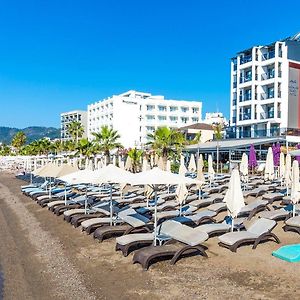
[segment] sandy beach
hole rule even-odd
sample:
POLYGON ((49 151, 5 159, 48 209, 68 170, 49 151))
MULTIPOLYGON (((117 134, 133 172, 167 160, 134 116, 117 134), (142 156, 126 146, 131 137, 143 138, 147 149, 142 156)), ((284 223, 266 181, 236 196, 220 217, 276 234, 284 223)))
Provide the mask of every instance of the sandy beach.
MULTIPOLYGON (((260 244, 256 250, 252 250, 250 246, 241 247, 236 254, 218 246, 217 237, 209 239, 205 244, 208 248, 208 260, 198 256, 181 259, 175 266, 171 266, 168 261, 157 263, 151 266, 148 272, 142 271, 140 265, 132 265, 132 254, 125 258, 114 250, 115 240, 111 239, 98 244, 92 237, 82 233, 80 228, 73 228, 60 217, 55 216, 46 209, 41 207, 20 192, 20 187, 24 182, 15 178, 12 174, 1 172, 0 177, 0 268, 4 275, 4 299, 183 299, 261 299, 300 299, 299 283, 300 271, 299 264, 292 264, 284 262, 271 256, 271 252, 280 246, 271 242, 260 244)), ((282 222, 279 222, 275 230, 281 240, 281 245, 299 243, 300 238, 297 234, 282 231, 282 222)))

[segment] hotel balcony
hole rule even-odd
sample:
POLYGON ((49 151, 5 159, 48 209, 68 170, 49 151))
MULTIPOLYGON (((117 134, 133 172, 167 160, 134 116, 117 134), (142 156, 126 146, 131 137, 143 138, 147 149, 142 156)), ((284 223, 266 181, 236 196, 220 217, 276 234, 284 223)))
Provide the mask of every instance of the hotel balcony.
POLYGON ((272 93, 262 93, 261 96, 261 100, 273 99, 274 97, 274 92, 270 92, 272 93))
POLYGON ((249 76, 245 77, 241 77, 240 79, 240 83, 245 83, 251 81, 252 81, 252 76, 249 76))
POLYGON ((251 120, 251 113, 246 113, 242 114, 239 114, 239 121, 242 121, 251 120))
POLYGON ((275 50, 271 50, 273 51, 270 51, 262 55, 262 61, 268 60, 274 58, 275 56, 275 50))
POLYGON ((252 55, 246 55, 248 56, 240 57, 240 63, 241 65, 252 61, 252 55))

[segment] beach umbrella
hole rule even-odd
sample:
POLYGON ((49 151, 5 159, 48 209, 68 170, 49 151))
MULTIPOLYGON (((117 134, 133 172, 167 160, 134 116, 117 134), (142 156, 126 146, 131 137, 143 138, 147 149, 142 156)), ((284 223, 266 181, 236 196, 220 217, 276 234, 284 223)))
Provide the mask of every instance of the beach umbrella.
POLYGON ((215 172, 213 168, 213 164, 212 155, 209 155, 208 158, 208 173, 210 184, 211 186, 211 183, 214 179, 215 172))
POLYGON ((187 170, 184 163, 184 157, 182 154, 180 157, 179 175, 185 176, 185 175, 187 172, 187 170))
POLYGON ((280 145, 277 141, 277 143, 272 145, 273 159, 275 168, 276 167, 278 167, 280 162, 280 145))
POLYGON ((153 188, 155 196, 154 220, 154 246, 156 246, 157 226, 157 201, 158 197, 157 196, 158 186, 162 184, 166 185, 193 184, 199 184, 198 180, 193 179, 183 176, 165 171, 164 171, 156 167, 152 169, 144 172, 142 172, 137 174, 133 174, 131 178, 130 184, 135 185, 149 185, 153 188))
POLYGON ((146 171, 150 169, 147 158, 145 157, 143 157, 142 164, 142 171, 146 171))
POLYGON ((189 171, 191 172, 195 172, 197 170, 195 157, 194 154, 191 154, 189 163, 188 168, 189 171))
POLYGON ((159 158, 158 154, 155 154, 154 157, 154 165, 157 166, 158 166, 158 162, 159 158))
POLYGON ((279 172, 279 176, 281 180, 281 185, 282 183, 284 178, 285 172, 285 161, 284 154, 282 151, 280 154, 279 172))
POLYGON ((292 166, 291 186, 291 200, 293 204, 293 218, 295 215, 295 205, 299 202, 300 196, 300 192, 299 173, 299 164, 297 160, 294 160, 292 166))
POLYGON ((275 173, 274 169, 274 165, 273 152, 271 147, 269 147, 268 150, 266 160, 265 171, 264 176, 265 180, 270 180, 271 182, 274 178, 274 173, 275 173))
POLYGON ((242 175, 241 180, 243 181, 241 182, 247 183, 248 181, 248 157, 246 153, 243 153, 242 158, 240 165, 240 171, 242 175))
POLYGON ((162 170, 165 170, 163 158, 161 155, 158 160, 157 166, 162 170))
POLYGON ((233 169, 230 180, 228 189, 223 200, 226 203, 228 212, 232 219, 232 225, 231 229, 233 232, 234 222, 234 218, 236 218, 241 210, 245 205, 244 200, 239 173, 237 169, 233 169))
POLYGON ((256 156, 256 152, 253 144, 251 144, 249 152, 249 166, 252 170, 252 174, 253 173, 253 169, 258 165, 256 156))
POLYGON ((177 187, 175 192, 176 196, 175 198, 176 200, 180 205, 180 216, 181 214, 182 204, 186 202, 185 201, 188 195, 188 190, 185 184, 179 184, 177 187))
POLYGON ((166 171, 171 172, 171 161, 168 159, 166 163, 166 171))
POLYGON ((205 185, 205 179, 203 171, 204 164, 203 159, 203 157, 201 153, 198 159, 197 176, 197 180, 201 183, 198 185, 197 186, 199 190, 198 195, 199 199, 202 196, 201 187, 204 183, 205 185))
MULTIPOLYGON (((296 155, 296 157, 295 157, 299 164, 300 162, 300 155, 296 155)), ((296 146, 299 151, 300 148, 300 144, 296 144, 298 145, 296 146)))
POLYGON ((132 168, 132 161, 129 155, 128 154, 126 161, 124 169, 127 171, 130 171, 132 168))
POLYGON ((284 178, 287 190, 287 195, 289 195, 289 189, 291 182, 291 155, 288 153, 287 152, 286 158, 285 173, 284 178))
POLYGON ((113 157, 112 164, 116 166, 116 156, 114 154, 113 157))
POLYGON ((124 163, 122 159, 121 155, 119 155, 118 158, 119 167, 122 169, 124 169, 125 165, 124 167, 124 163))

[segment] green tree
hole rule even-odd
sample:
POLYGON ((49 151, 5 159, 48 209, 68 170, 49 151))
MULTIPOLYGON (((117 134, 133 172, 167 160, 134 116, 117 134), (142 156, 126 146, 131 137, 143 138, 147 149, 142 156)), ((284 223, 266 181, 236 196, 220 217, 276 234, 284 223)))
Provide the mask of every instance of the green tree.
POLYGON ((89 142, 87 138, 83 138, 79 140, 76 146, 77 153, 76 154, 84 157, 88 157, 88 158, 94 155, 95 153, 94 149, 95 149, 93 144, 90 142, 89 142))
POLYGON ((110 162, 110 154, 111 150, 118 148, 122 148, 122 146, 120 142, 119 143, 120 136, 117 131, 112 129, 105 125, 106 126, 102 126, 100 132, 96 133, 92 133, 95 138, 93 142, 99 151, 103 152, 106 157, 107 164, 111 163, 110 162))
POLYGON ((138 172, 141 168, 142 158, 143 154, 143 150, 137 149, 138 148, 133 148, 128 151, 128 155, 131 159, 132 165, 132 169, 130 170, 134 173, 138 172))
POLYGON ((216 139, 217 143, 217 174, 219 171, 219 141, 224 138, 223 137, 222 130, 223 132, 223 127, 221 124, 217 124, 213 126, 214 134, 214 138, 216 139))
POLYGON ((80 122, 76 121, 73 121, 67 125, 67 131, 71 136, 76 144, 78 143, 78 139, 80 139, 83 135, 84 131, 84 127, 83 126, 80 122))
POLYGON ((19 153, 20 148, 26 143, 26 136, 24 132, 22 131, 18 131, 20 132, 17 132, 14 136, 12 140, 12 146, 16 148, 19 153))
POLYGON ((191 145, 199 144, 201 140, 201 131, 200 131, 196 133, 194 139, 189 142, 191 145))
POLYGON ((3 145, 0 145, 0 155, 3 156, 9 156, 11 154, 11 150, 9 146, 5 144, 1 144, 3 145))
POLYGON ((165 162, 168 158, 169 157, 174 155, 172 154, 178 155, 182 150, 184 146, 187 142, 184 136, 181 132, 171 129, 167 127, 160 127, 156 129, 156 131, 152 134, 148 134, 148 138, 149 142, 146 143, 161 156, 162 156, 165 162))

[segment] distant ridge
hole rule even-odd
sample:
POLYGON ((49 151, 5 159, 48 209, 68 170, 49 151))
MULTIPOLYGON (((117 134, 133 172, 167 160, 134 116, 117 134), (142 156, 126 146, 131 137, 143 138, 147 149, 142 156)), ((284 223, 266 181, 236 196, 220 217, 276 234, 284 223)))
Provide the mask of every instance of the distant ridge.
POLYGON ((59 129, 52 127, 33 126, 22 129, 8 127, 0 126, 0 141, 1 143, 10 144, 13 137, 18 131, 22 131, 26 134, 27 138, 27 142, 25 143, 29 143, 35 140, 47 137, 51 139, 60 138, 60 129, 59 129))

